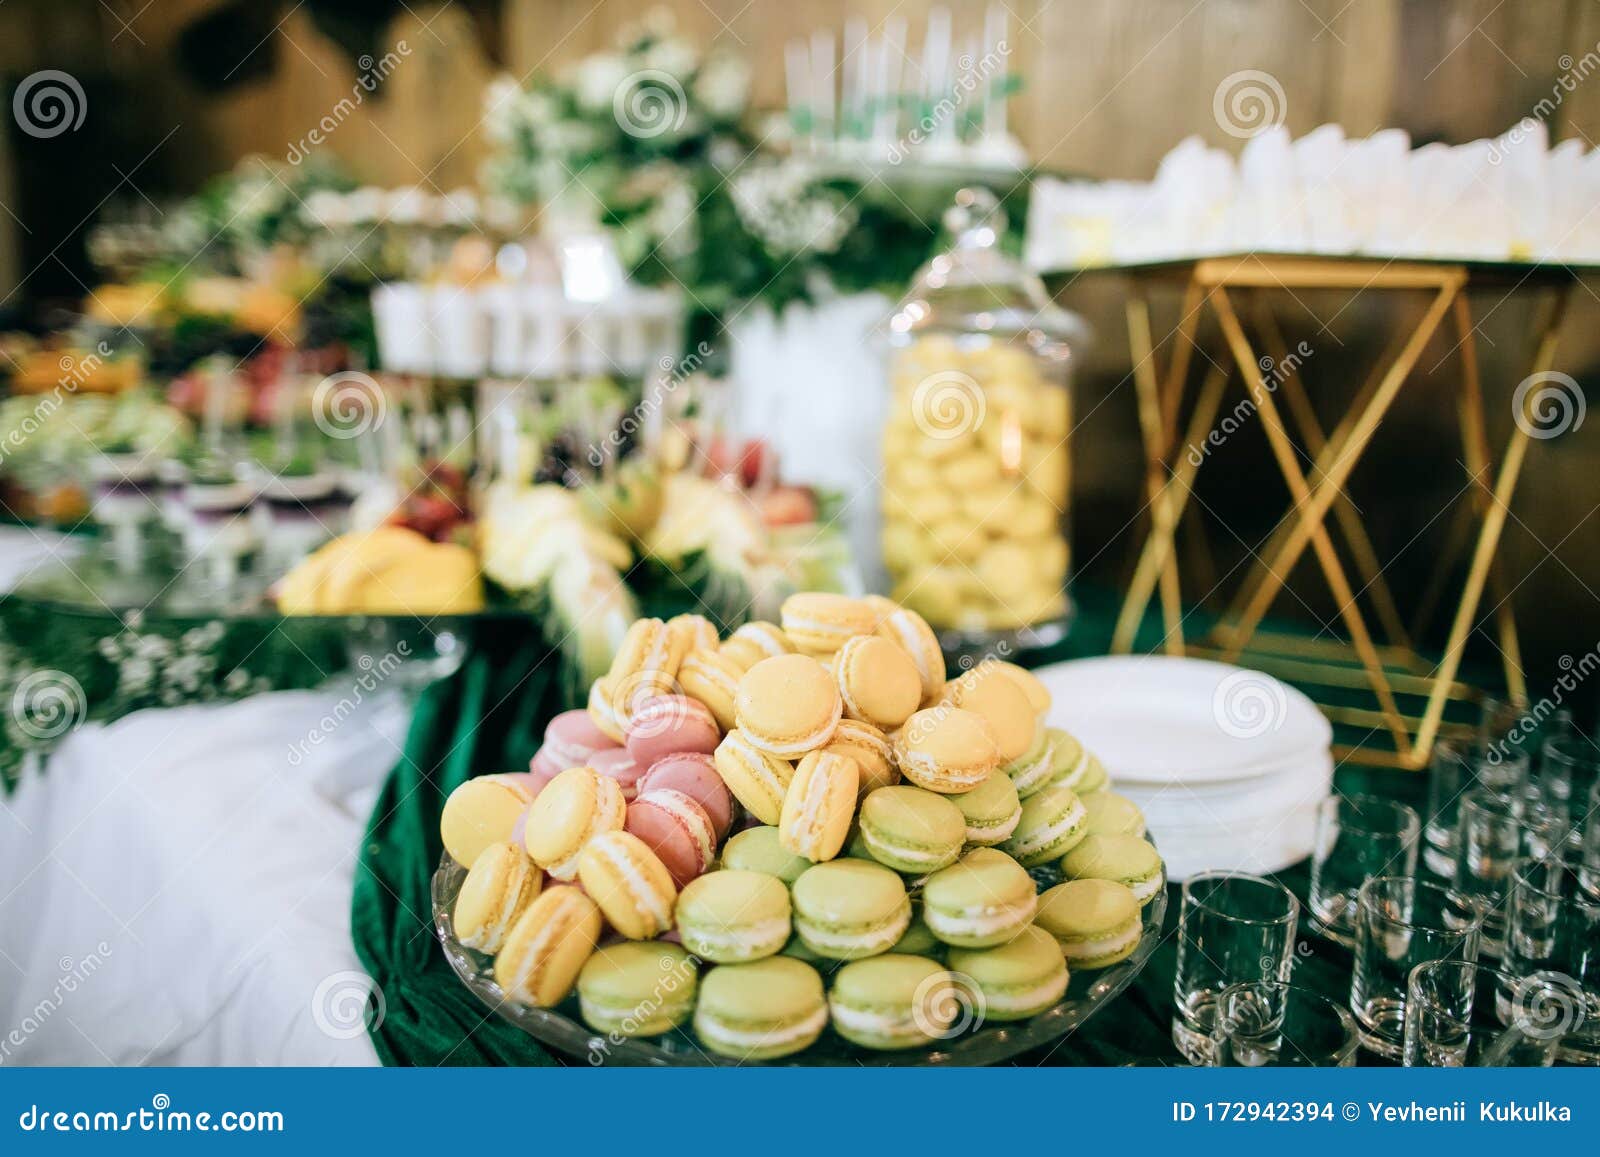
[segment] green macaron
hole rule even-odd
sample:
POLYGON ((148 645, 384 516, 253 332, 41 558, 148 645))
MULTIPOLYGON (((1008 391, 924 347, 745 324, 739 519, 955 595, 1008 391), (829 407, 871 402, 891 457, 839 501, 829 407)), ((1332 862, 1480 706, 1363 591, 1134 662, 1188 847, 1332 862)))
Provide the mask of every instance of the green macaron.
POLYGON ((846 964, 836 974, 828 997, 834 1031, 848 1040, 871 1049, 887 1050, 917 1047, 952 1034, 963 1005, 953 976, 937 961, 914 955, 891 953, 846 964))
POLYGON ((678 945, 663 941, 624 941, 598 949, 582 967, 577 983, 581 1014, 585 1022, 597 1032, 630 1037, 648 1037, 664 1033, 689 1019, 695 1005, 696 965, 688 953, 678 945))
POLYGON ((1086 816, 1086 831, 1090 834, 1122 834, 1142 837, 1146 831, 1145 818, 1137 805, 1123 796, 1107 791, 1100 791, 1083 800, 1086 816))
POLYGON ((959 857, 966 835, 966 820, 958 806, 947 797, 914 786, 898 785, 873 790, 862 803, 859 816, 860 835, 871 857, 879 863, 911 875, 922 875, 947 866, 959 857))
POLYGON ((846 858, 818 864, 807 870, 793 886, 794 928, 808 948, 822 956, 837 960, 852 960, 887 952, 904 934, 910 924, 910 903, 900 877, 884 866, 860 859, 846 858))
POLYGON ((973 845, 994 846, 1002 843, 1012 835, 1021 817, 1021 805, 1015 786, 1008 777, 997 772, 971 791, 948 797, 962 813, 966 826, 966 842, 973 845))
POLYGON ((1121 834, 1090 834, 1062 858, 1060 865, 1063 875, 1070 879, 1103 879, 1116 881, 1128 887, 1141 904, 1146 904, 1160 892, 1165 883, 1162 860, 1154 847, 1143 838, 1121 834))
POLYGON ((1021 818, 1011 838, 1001 845, 1002 850, 1027 867, 1035 867, 1062 856, 1086 835, 1087 818, 1084 803, 1068 788, 1049 787, 1023 801, 1021 818))
POLYGON ((1106 786, 1108 778, 1104 765, 1093 753, 1088 751, 1076 737, 1061 729, 1050 729, 1054 753, 1051 785, 1068 788, 1082 795, 1101 790, 1106 786))
POLYGON ((1059 945, 1049 933, 1030 924, 1013 940, 995 947, 983 949, 951 949, 947 963, 948 969, 976 987, 983 1017, 988 1020, 1003 1021, 1022 1019, 1050 1009, 1064 996, 1068 982, 1068 971, 1059 945))
POLYGON ((1063 883, 1049 889, 1039 897, 1036 925, 1054 937, 1070 967, 1079 970, 1104 968, 1129 956, 1137 946, 1142 934, 1140 906, 1129 887, 1114 881, 1098 879, 1081 879, 1063 883))
POLYGON ((1054 771, 1053 743, 1048 729, 1038 728, 1028 749, 1011 762, 1002 766, 1001 770, 1012 783, 1019 798, 1025 800, 1048 786, 1054 771))
POLYGON ((747 870, 777 877, 790 886, 807 869, 812 866, 812 861, 788 851, 780 842, 778 828, 771 826, 756 826, 741 832, 729 839, 722 852, 721 865, 724 869, 747 870))
POLYGON ((922 892, 923 916, 933 934, 944 943, 961 948, 987 948, 1013 939, 1033 918, 1037 901, 1035 883, 1018 861, 996 848, 977 848, 952 865, 928 877, 922 892))
POLYGON ((694 1030, 704 1046, 720 1055, 747 1060, 764 1060, 787 1056, 805 1049, 817 1039, 827 1022, 827 1008, 821 976, 811 965, 787 956, 776 956, 763 960, 714 968, 702 981, 694 1017, 694 1030))
POLYGON ((779 878, 759 872, 739 870, 717 870, 701 876, 686 885, 676 901, 676 925, 685 947, 700 958, 723 964, 743 962, 770 956, 782 950, 791 933, 791 909, 788 889, 779 878))

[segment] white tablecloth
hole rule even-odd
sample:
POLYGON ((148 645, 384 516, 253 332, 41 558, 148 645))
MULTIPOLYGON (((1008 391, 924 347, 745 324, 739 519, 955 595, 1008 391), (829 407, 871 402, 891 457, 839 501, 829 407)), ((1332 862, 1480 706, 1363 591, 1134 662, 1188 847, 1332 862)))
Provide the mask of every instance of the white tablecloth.
POLYGON ((112 725, 80 727, 12 797, 0 797, 0 1064, 360 1065, 377 1063, 361 1018, 367 982, 350 943, 350 900, 359 841, 378 787, 400 755, 409 706, 398 691, 383 690, 338 723, 326 718, 349 690, 272 693, 230 705, 139 712, 112 725), (325 736, 296 759, 290 746, 315 733, 325 736))

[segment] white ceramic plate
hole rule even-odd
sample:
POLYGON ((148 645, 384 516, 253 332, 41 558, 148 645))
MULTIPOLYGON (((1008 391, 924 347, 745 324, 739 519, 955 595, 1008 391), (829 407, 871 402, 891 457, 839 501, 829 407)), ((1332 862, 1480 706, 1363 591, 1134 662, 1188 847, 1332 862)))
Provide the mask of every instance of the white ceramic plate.
POLYGON ((1182 783, 1189 785, 1251 779, 1304 763, 1329 748, 1332 727, 1306 695, 1265 673, 1209 661, 1161 656, 1117 656, 1063 662, 1035 670, 1052 694, 1049 724, 1070 730, 1101 758, 1114 780, 1125 785, 1182 783))

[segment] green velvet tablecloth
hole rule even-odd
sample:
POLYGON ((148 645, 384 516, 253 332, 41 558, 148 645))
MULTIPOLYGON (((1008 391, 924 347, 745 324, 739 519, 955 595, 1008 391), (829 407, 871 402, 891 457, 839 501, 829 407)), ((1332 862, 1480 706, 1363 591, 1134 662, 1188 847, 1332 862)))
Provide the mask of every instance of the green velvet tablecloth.
MULTIPOLYGON (((415 714, 404 757, 388 779, 370 821, 355 884, 352 929, 358 955, 383 994, 384 1014, 370 1034, 385 1064, 414 1065, 469 1064, 546 1065, 564 1062, 487 1010, 455 977, 433 936, 429 887, 441 854, 437 820, 444 800, 453 788, 477 773, 526 769, 549 715, 570 705, 556 659, 541 638, 504 631, 479 640, 460 672, 425 691, 415 714)), ((1124 995, 1071 1036, 1015 1061, 1023 1065, 1114 1065, 1178 1057, 1170 1038, 1178 902, 1173 888, 1160 946, 1124 995)), ((1302 924, 1294 979, 1341 1001, 1348 993, 1352 963, 1349 950, 1315 935, 1302 924)), ((1386 794, 1419 804, 1426 779, 1418 774, 1345 766, 1335 776, 1340 791, 1386 794)), ((1067 643, 1043 660, 1104 653, 1110 618, 1103 613, 1082 616, 1067 643)), ((1310 878, 1306 864, 1283 871, 1280 877, 1304 902, 1310 878)))

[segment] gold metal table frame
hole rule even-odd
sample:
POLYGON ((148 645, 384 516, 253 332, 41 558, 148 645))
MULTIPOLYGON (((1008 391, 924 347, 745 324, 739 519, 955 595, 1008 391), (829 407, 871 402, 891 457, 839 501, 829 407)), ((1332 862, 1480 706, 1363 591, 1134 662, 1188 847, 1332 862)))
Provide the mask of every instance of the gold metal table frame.
POLYGON ((1426 767, 1436 740, 1457 730, 1445 717, 1449 701, 1474 699, 1481 693, 1457 680, 1486 589, 1494 596, 1494 625, 1509 699, 1525 700, 1526 686, 1514 617, 1496 554, 1534 427, 1519 419, 1497 460, 1490 449, 1468 289, 1484 286, 1548 291, 1549 299, 1535 342, 1529 376, 1549 373, 1575 272, 1562 267, 1316 257, 1249 255, 1121 268, 1134 282, 1126 307, 1146 471, 1150 522, 1116 626, 1112 651, 1130 652, 1152 596, 1159 592, 1166 653, 1241 661, 1307 688, 1333 722, 1366 731, 1363 741, 1335 747, 1337 758, 1410 769, 1426 767), (1462 382, 1456 409, 1471 497, 1456 504, 1455 548, 1443 551, 1409 630, 1401 617, 1361 518, 1343 489, 1430 340, 1449 318, 1462 382), (1192 453, 1215 429, 1225 387, 1234 372, 1243 379, 1293 503, 1224 614, 1202 640, 1186 642, 1175 541, 1196 474, 1208 455, 1192 453), (1421 293, 1426 304, 1418 322, 1398 335, 1330 432, 1323 430, 1267 300, 1267 294, 1317 290, 1421 293), (1314 553, 1349 639, 1305 639, 1263 631, 1260 623, 1307 548, 1314 553), (1477 522, 1471 558, 1443 652, 1435 663, 1418 653, 1411 640, 1421 634, 1477 522), (1164 375, 1158 369, 1149 302, 1150 289, 1159 284, 1182 284, 1182 308, 1164 375), (1226 351, 1200 381, 1182 438, 1178 429, 1201 319, 1208 309, 1216 318, 1226 351), (1369 628, 1332 531, 1341 537, 1382 635, 1381 643, 1369 628), (1373 708, 1327 701, 1370 692, 1373 708), (1246 311, 1262 352, 1249 336, 1236 300, 1256 308, 1246 311), (1289 431, 1292 424, 1312 465, 1307 471, 1289 431), (1421 704, 1408 712, 1401 699, 1421 704))

